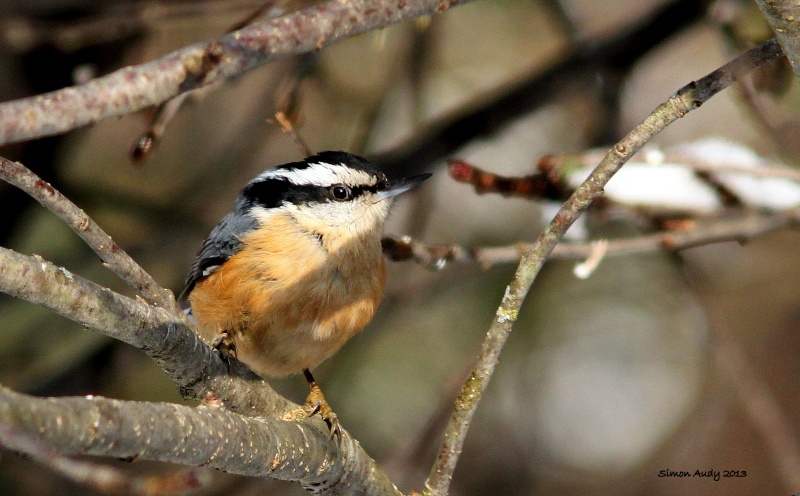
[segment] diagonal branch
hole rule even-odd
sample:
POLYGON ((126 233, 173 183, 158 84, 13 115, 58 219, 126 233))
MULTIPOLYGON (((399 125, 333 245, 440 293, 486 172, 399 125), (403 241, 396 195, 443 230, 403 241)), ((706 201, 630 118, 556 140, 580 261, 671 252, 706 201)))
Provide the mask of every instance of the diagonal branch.
POLYGON ((125 68, 78 86, 69 87, 46 94, 0 104, 0 144, 58 134, 111 117, 125 115, 147 107, 162 103, 184 92, 216 82, 230 79, 256 67, 281 58, 317 50, 348 37, 422 16, 442 12, 452 6, 464 3, 470 0, 352 0, 346 1, 331 0, 279 17, 257 22, 212 41, 197 43, 171 53, 155 61, 125 68))
MULTIPOLYGON (((112 292, 35 256, 30 257, 0 247, 0 291, 46 307, 94 330, 142 349, 179 385, 185 397, 219 399, 226 408, 193 409, 167 404, 122 403, 100 398, 84 398, 39 400, 0 388, 0 423, 32 433, 44 432, 61 452, 127 457, 132 456, 192 465, 209 465, 236 473, 282 477, 264 469, 264 459, 249 447, 255 442, 254 426, 267 424, 271 443, 277 443, 285 449, 298 449, 301 456, 319 456, 316 463, 288 467, 294 459, 282 452, 275 454, 274 463, 283 469, 311 471, 310 467, 317 467, 315 475, 308 472, 302 479, 310 484, 343 484, 333 492, 367 484, 364 494, 387 494, 388 481, 367 454, 344 431, 339 454, 325 424, 317 418, 291 423, 275 419, 299 407, 279 395, 266 383, 238 361, 227 362, 198 338, 196 334, 167 311, 112 292), (151 432, 123 451, 129 432, 113 431, 103 443, 94 438, 88 445, 83 437, 94 431, 98 421, 116 422, 126 417, 141 428, 158 424, 189 431, 151 432), (190 422, 174 424, 174 418, 185 419, 190 411, 217 411, 204 436, 192 431, 201 427, 190 422), (197 453, 176 453, 190 441, 198 441, 197 453), (156 440, 165 442, 173 451, 151 448, 156 440), (221 453, 233 453, 226 455, 225 462, 219 461, 221 453), (66 417, 80 411, 80 418, 66 417), (36 422, 49 422, 45 428, 36 422), (212 446, 211 456, 204 450, 212 446), (344 485, 342 478, 351 480, 344 485)), ((267 433, 257 430, 262 442, 267 433)))
POLYGON ((162 288, 151 276, 114 242, 112 238, 83 211, 50 185, 20 163, 12 162, 0 156, 0 178, 22 190, 56 215, 84 240, 101 259, 107 267, 131 286, 149 302, 160 306, 177 315, 183 316, 183 312, 179 308, 171 291, 162 288))
POLYGON ((796 77, 800 79, 800 21, 800 5, 794 0, 756 0, 757 5, 775 33, 776 37, 780 43, 788 58, 794 71, 796 77))
POLYGON ((279 416, 298 407, 279 395, 265 382, 237 361, 232 361, 230 365, 208 346, 188 327, 167 311, 118 294, 52 264, 37 256, 31 257, 0 247, 0 291, 50 309, 97 332, 127 343, 147 353, 179 386, 183 395, 189 398, 202 399, 212 395, 222 401, 229 410, 245 414, 264 416, 279 416))
POLYGON ((524 254, 512 280, 508 286, 484 341, 478 360, 455 402, 455 410, 445 431, 444 440, 426 484, 426 493, 436 495, 448 494, 450 482, 463 446, 464 439, 481 397, 487 386, 499 360, 499 355, 513 327, 522 304, 535 278, 549 255, 567 230, 595 199, 602 195, 604 187, 617 171, 656 134, 692 110, 698 108, 711 97, 750 71, 782 55, 780 47, 775 40, 771 40, 745 53, 708 75, 683 87, 612 148, 588 178, 565 203, 528 252, 524 254))
POLYGON ((306 421, 294 422, 242 416, 222 408, 205 407, 193 408, 176 404, 121 401, 99 397, 35 398, 0 387, 0 441, 13 445, 13 440, 6 439, 7 429, 16 429, 56 446, 61 453, 155 460, 194 466, 208 466, 232 473, 297 481, 308 489, 334 495, 362 494, 367 495, 401 494, 353 439, 344 435, 339 445, 331 440, 326 427, 306 421))

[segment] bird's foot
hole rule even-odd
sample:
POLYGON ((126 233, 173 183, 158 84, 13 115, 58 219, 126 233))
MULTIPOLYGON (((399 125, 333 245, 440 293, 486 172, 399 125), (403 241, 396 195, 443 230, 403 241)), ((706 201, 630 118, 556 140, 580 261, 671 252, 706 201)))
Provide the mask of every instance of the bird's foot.
POLYGON ((326 400, 321 389, 316 382, 308 369, 303 371, 310 388, 310 392, 302 409, 308 418, 318 413, 326 423, 330 431, 331 437, 341 438, 341 427, 337 416, 326 400))
POLYGON ((226 363, 228 367, 228 371, 230 374, 232 365, 231 360, 237 358, 237 352, 236 345, 231 336, 227 331, 224 331, 215 337, 210 346, 219 353, 221 357, 226 363))

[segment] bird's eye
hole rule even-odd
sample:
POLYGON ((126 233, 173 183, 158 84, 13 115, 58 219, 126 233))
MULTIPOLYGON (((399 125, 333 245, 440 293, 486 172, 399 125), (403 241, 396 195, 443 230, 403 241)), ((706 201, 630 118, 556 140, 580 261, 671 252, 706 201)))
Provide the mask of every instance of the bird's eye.
POLYGON ((352 193, 350 188, 344 185, 335 185, 331 186, 329 190, 332 198, 338 201, 346 201, 352 198, 352 193))

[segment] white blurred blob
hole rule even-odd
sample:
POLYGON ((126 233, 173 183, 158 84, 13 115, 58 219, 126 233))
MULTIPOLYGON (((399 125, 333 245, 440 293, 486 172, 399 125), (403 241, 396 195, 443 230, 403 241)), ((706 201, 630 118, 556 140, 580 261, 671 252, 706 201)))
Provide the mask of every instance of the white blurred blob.
MULTIPOLYGON (((769 209, 779 210, 797 207, 800 203, 800 184, 789 179, 774 177, 758 177, 745 173, 719 172, 714 174, 715 179, 730 189, 747 205, 769 209)), ((711 138, 675 147, 674 151, 689 158, 695 158, 709 164, 721 166, 732 166, 755 169, 764 168, 774 168, 774 166, 743 145, 719 138, 711 138)))
POLYGON ((684 280, 680 269, 669 256, 661 253, 604 259, 590 279, 576 280, 568 262, 555 263, 539 278, 533 299, 520 315, 517 332, 530 331, 532 336, 523 366, 498 377, 499 404, 509 426, 513 426, 519 450, 530 450, 532 468, 545 477, 584 477, 595 482, 619 477, 644 463, 670 438, 693 409, 704 381, 705 345, 707 323, 701 307, 684 280))
MULTIPOLYGON (((616 202, 638 207, 644 207, 676 212, 710 214, 723 207, 723 202, 712 184, 700 178, 692 165, 697 163, 704 170, 715 167, 728 167, 753 170, 775 168, 773 164, 765 160, 743 145, 719 138, 710 138, 660 151, 652 147, 637 155, 612 178, 605 189, 606 196, 616 202)), ((746 206, 778 210, 800 206, 800 184, 789 179, 776 177, 763 177, 745 172, 727 171, 714 171, 710 173, 714 180, 723 185, 738 197, 746 206)), ((576 187, 588 177, 594 166, 590 166, 576 172, 568 178, 569 185, 576 187)))

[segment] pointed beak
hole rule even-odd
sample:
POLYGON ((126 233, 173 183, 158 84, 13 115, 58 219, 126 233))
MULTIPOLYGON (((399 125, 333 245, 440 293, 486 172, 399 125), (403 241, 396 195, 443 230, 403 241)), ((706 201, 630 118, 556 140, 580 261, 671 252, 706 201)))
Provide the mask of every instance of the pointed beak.
POLYGON ((433 174, 427 173, 389 182, 385 188, 377 193, 377 201, 381 201, 395 196, 405 192, 417 186, 427 179, 433 174))

